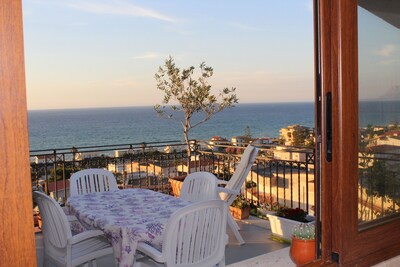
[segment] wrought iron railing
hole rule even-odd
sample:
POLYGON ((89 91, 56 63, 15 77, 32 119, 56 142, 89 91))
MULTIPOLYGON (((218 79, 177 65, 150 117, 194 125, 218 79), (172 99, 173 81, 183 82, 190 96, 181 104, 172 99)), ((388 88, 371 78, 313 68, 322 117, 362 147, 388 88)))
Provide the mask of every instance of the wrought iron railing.
MULTIPOLYGON (((68 196, 69 180, 72 173, 82 169, 91 168, 106 168, 115 174, 120 188, 141 187, 172 194, 170 179, 185 176, 188 172, 201 171, 208 171, 213 173, 220 179, 229 180, 245 148, 227 143, 211 144, 204 141, 193 141, 191 158, 186 152, 186 145, 179 141, 162 142, 78 147, 31 151, 32 188, 42 190, 51 195, 60 202, 65 202, 68 196)), ((273 146, 259 146, 259 153, 241 193, 246 198, 255 206, 267 210, 275 206, 300 207, 313 214, 314 198, 314 154, 312 150, 293 148, 289 150, 278 150, 273 146)))
MULTIPOLYGON (((371 221, 388 218, 389 219, 393 216, 399 216, 400 212, 400 154, 398 153, 388 153, 365 151, 359 153, 359 171, 358 175, 359 179, 358 186, 358 215, 359 223, 362 225, 368 226, 371 221)), ((391 148, 395 152, 399 150, 391 148)))

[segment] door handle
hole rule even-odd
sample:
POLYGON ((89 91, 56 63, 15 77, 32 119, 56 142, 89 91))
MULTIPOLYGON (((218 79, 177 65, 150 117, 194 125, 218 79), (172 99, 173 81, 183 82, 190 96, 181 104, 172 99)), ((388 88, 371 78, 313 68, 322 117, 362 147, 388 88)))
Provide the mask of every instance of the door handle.
POLYGON ((332 160, 332 92, 327 92, 325 98, 326 107, 325 110, 325 119, 326 125, 325 129, 326 143, 326 160, 329 162, 333 161, 332 160))

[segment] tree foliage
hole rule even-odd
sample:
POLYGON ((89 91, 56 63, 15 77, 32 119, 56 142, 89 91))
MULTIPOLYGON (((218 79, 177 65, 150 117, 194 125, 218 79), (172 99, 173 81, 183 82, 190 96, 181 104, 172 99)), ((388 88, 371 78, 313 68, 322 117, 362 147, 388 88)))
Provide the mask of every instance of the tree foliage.
POLYGON ((158 104, 154 107, 158 115, 162 117, 179 120, 183 128, 183 133, 189 154, 189 133, 191 129, 209 120, 215 114, 227 108, 233 107, 238 101, 235 92, 236 88, 224 88, 218 95, 214 95, 211 91, 211 86, 208 82, 208 79, 213 76, 213 68, 206 65, 204 62, 200 64, 200 74, 198 78, 194 78, 195 67, 192 66, 186 69, 181 69, 176 66, 173 58, 169 57, 165 62, 164 66, 160 66, 158 72, 154 75, 157 82, 157 88, 164 93, 162 104, 158 104), (200 116, 193 116, 196 114, 200 116))
MULTIPOLYGON (((371 159, 368 164, 370 165, 365 169, 359 169, 362 184, 366 189, 366 193, 370 196, 383 198, 382 205, 387 200, 392 201, 398 205, 399 205, 400 201, 400 195, 399 191, 400 185, 399 173, 399 169, 396 163, 388 161, 385 159, 371 159)), ((387 207, 388 210, 384 211, 384 206, 382 206, 382 213, 381 215, 394 212, 391 207, 387 207)))
MULTIPOLYGON (((359 134, 359 176, 361 185, 365 188, 367 195, 374 198, 381 198, 382 207, 380 211, 375 211, 375 215, 382 216, 396 212, 396 206, 400 204, 400 168, 396 157, 394 159, 392 154, 380 153, 374 152, 374 148, 376 144, 375 140, 378 135, 373 125, 368 125, 367 127, 360 129, 359 134), (392 201, 392 206, 386 205, 392 201)), ((386 129, 381 132, 390 131, 386 129)))
POLYGON ((248 143, 252 140, 252 136, 251 131, 249 126, 246 126, 245 133, 243 137, 244 137, 244 142, 248 143))
POLYGON ((303 127, 297 127, 293 133, 293 140, 292 145, 295 146, 304 146, 306 142, 307 136, 308 138, 309 133, 307 129, 303 127))

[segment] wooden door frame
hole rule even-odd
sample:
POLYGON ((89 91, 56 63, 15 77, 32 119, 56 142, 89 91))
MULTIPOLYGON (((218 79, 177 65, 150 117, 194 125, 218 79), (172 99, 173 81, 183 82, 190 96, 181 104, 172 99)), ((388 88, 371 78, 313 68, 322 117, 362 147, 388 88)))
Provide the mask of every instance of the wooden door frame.
MULTIPOLYGON (((351 208, 357 205, 357 195, 353 195, 358 182, 354 178, 357 164, 355 160, 359 150, 354 142, 358 138, 357 107, 354 103, 357 99, 357 79, 353 79, 357 73, 357 16, 353 16, 358 3, 354 0, 322 0, 318 6, 318 19, 320 39, 320 57, 321 110, 325 111, 326 107, 323 97, 326 93, 331 92, 333 101, 332 111, 333 131, 333 158, 331 163, 324 158, 327 148, 325 143, 321 141, 321 196, 318 200, 321 206, 321 259, 310 265, 336 265, 332 259, 332 253, 338 253, 340 265, 369 265, 400 254, 400 241, 396 240, 400 234, 400 221, 394 221, 383 226, 370 229, 362 232, 358 232, 357 221, 357 213, 351 208), (350 124, 348 115, 354 121, 350 124), (346 240, 349 236, 353 240, 346 240)), ((2 266, 36 266, 36 256, 32 209, 32 199, 30 178, 28 132, 24 63, 22 20, 22 8, 20 0, 0 0, 0 159, 0 210, 3 216, 0 226, 3 232, 0 238, 2 266)), ((321 125, 321 137, 323 141, 326 137, 326 125, 323 119, 321 125)))
POLYGON ((358 41, 357 0, 321 0, 319 8, 321 53, 321 72, 322 114, 326 109, 324 95, 330 91, 332 95, 332 135, 333 139, 332 148, 333 154, 332 161, 328 162, 324 157, 326 150, 326 129, 325 120, 322 118, 322 123, 321 193, 322 249, 322 260, 337 260, 341 266, 369 266, 400 254, 400 220, 396 220, 359 232, 358 221, 358 130, 358 41))
POLYGON ((332 58, 335 56, 336 52, 332 43, 332 39, 334 39, 333 24, 333 19, 336 15, 335 11, 332 7, 331 1, 324 1, 314 0, 315 45, 315 76, 316 74, 315 83, 316 97, 315 101, 320 107, 315 110, 316 116, 317 128, 319 128, 319 136, 317 136, 318 146, 317 152, 319 156, 319 168, 318 168, 320 180, 317 181, 317 187, 320 188, 317 197, 319 206, 318 209, 318 223, 317 228, 320 235, 320 259, 319 263, 327 264, 331 263, 335 265, 331 258, 332 252, 332 244, 333 240, 331 219, 332 215, 332 163, 327 161, 325 156, 327 152, 326 142, 322 142, 326 139, 326 122, 323 116, 326 106, 326 102, 324 98, 328 92, 332 92, 332 82, 337 75, 332 58))
POLYGON ((0 221, 0 228, 2 232, 0 236, 0 250, 1 266, 33 266, 37 265, 32 210, 32 191, 30 173, 28 135, 27 112, 25 83, 22 18, 22 8, 20 0, 0 0, 0 7, 0 210, 2 217, 0 221))

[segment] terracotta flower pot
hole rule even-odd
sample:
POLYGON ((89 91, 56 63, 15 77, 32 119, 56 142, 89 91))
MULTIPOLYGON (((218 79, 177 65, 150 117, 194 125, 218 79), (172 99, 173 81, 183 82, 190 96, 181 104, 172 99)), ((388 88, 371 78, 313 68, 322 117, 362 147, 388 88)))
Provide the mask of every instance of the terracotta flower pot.
POLYGON ((184 176, 180 176, 172 178, 169 178, 168 180, 170 184, 172 191, 172 192, 175 197, 179 197, 180 195, 181 188, 183 184, 184 179, 186 176, 186 175, 184 176))
POLYGON ((315 259, 316 255, 315 250, 315 240, 303 240, 292 237, 292 240, 290 250, 290 257, 293 262, 298 266, 302 266, 306 263, 310 262, 315 259))
POLYGON ((243 220, 244 219, 248 219, 250 214, 250 206, 246 207, 247 208, 242 209, 235 207, 229 206, 230 211, 233 217, 237 219, 243 220))

